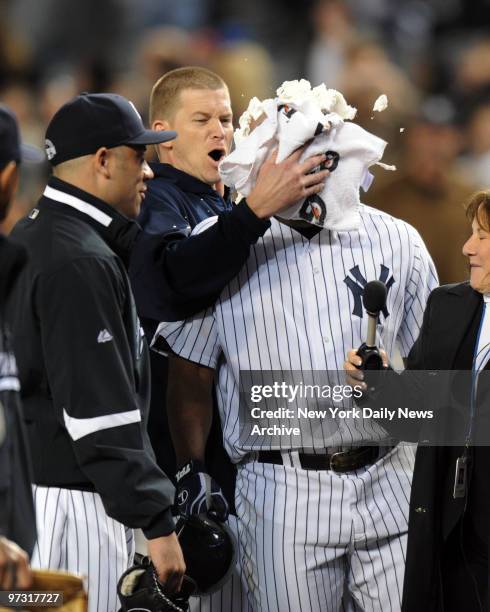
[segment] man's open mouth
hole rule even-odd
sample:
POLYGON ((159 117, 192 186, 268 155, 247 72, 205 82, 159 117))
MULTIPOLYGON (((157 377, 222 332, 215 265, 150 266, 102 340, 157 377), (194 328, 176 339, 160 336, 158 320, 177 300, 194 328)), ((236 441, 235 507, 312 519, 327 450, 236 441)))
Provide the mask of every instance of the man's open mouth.
POLYGON ((225 155, 226 154, 224 149, 212 149, 208 154, 214 161, 219 162, 225 155))

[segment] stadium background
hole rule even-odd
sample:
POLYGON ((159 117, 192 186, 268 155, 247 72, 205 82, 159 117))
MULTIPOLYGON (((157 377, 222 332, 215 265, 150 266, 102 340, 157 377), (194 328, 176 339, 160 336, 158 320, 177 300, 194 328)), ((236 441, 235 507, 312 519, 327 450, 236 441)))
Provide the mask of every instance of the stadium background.
MULTIPOLYGON (((284 79, 308 78, 314 86, 322 82, 343 92, 348 102, 358 108, 357 122, 388 141, 384 161, 398 165, 396 173, 375 169, 376 182, 362 200, 407 219, 420 230, 438 266, 442 282, 463 280, 466 273, 459 247, 468 231, 460 205, 476 188, 490 187, 490 0, 257 0, 103 0, 0 0, 0 102, 10 105, 18 115, 24 140, 42 146, 45 127, 58 106, 80 91, 114 91, 131 98, 146 119, 149 94, 154 81, 167 70, 189 64, 204 65, 218 72, 229 83, 236 121, 252 96, 271 97, 284 79), (390 104, 384 113, 372 113, 374 100, 385 92, 390 104), (456 252, 452 257, 445 257, 449 250, 456 252)), ((8 232, 17 219, 29 210, 39 195, 49 167, 23 168, 22 188, 2 229, 8 232)))

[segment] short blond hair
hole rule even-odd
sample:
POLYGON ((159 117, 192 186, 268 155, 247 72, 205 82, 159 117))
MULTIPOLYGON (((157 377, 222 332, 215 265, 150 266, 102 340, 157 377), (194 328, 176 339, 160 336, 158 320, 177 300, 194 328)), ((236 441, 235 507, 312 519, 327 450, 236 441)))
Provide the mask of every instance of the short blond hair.
POLYGON ((151 125, 157 119, 171 120, 178 107, 181 91, 187 89, 207 89, 211 90, 228 89, 226 84, 220 76, 208 69, 202 67, 190 66, 172 70, 163 75, 154 85, 150 97, 150 108, 149 112, 151 125))

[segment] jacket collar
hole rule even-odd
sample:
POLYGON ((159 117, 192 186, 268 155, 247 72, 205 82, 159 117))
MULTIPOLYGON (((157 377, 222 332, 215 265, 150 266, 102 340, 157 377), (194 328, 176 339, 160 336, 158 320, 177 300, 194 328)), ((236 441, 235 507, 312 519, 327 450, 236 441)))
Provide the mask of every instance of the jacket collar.
POLYGON ((159 177, 167 179, 175 184, 186 193, 193 193, 200 196, 205 195, 212 195, 215 197, 219 197, 219 195, 214 188, 193 176, 186 173, 168 164, 162 163, 150 163, 150 166, 154 173, 155 178, 159 177))
POLYGON ((53 202, 62 206, 63 213, 80 218, 94 228, 108 245, 128 264, 131 250, 136 238, 141 231, 139 225, 134 221, 128 218, 99 198, 55 177, 51 177, 41 199, 41 206, 45 205, 46 201, 53 202))
POLYGON ((27 257, 27 253, 23 246, 14 242, 6 237, 0 234, 0 259, 1 263, 0 270, 0 307, 4 305, 11 291, 20 272, 26 263, 27 257))
POLYGON ((448 293, 464 297, 469 296, 473 294, 473 297, 478 297, 480 294, 473 289, 470 285, 469 281, 464 282, 445 286, 448 293))
POLYGON ((482 306, 483 298, 482 294, 476 291, 470 286, 469 282, 446 286, 447 294, 451 295, 451 299, 445 303, 446 312, 441 313, 441 322, 448 321, 451 327, 451 333, 439 334, 438 352, 447 363, 440 365, 441 369, 453 369, 458 367, 458 353, 464 339, 470 331, 478 311, 482 306))

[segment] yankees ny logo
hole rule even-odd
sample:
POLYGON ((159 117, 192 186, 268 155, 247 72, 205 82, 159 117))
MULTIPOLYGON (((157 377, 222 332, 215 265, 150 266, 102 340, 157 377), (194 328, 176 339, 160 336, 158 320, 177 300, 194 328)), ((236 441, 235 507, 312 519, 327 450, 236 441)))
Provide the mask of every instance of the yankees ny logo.
MULTIPOLYGON (((349 270, 349 272, 353 278, 347 275, 344 279, 344 282, 351 291, 354 299, 354 306, 352 314, 362 318, 363 314, 362 297, 365 286, 367 282, 360 270, 358 264, 349 270)), ((382 264, 380 266, 381 270, 378 280, 382 282, 386 285, 387 295, 395 281, 393 275, 390 276, 389 268, 382 264)), ((382 310, 385 319, 389 316, 389 312, 385 304, 382 310)))

